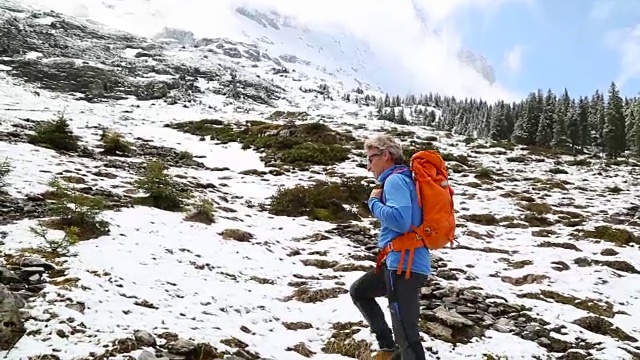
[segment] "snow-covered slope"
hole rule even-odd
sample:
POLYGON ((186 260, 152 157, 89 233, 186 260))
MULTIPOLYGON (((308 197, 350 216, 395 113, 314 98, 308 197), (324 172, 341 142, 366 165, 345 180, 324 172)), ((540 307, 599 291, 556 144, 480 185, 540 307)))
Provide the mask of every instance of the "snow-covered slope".
MULTIPOLYGON (((369 118, 375 107, 340 100, 351 89, 312 65, 287 63, 248 44, 222 39, 195 39, 196 48, 94 28, 54 13, 0 12, 3 56, 0 60, 0 157, 7 156, 13 168, 6 178, 6 194, 0 195, 1 281, 11 293, 0 292, 2 312, 21 305, 26 335, 4 356, 8 359, 152 359, 155 351, 166 359, 217 359, 228 353, 240 359, 337 359, 358 357, 373 339, 347 294, 350 283, 373 265, 375 225, 365 211, 355 215, 334 207, 337 200, 357 210, 369 192, 358 176, 366 176, 358 143, 370 134, 386 131, 397 135, 410 147, 436 145, 448 159, 457 196, 460 246, 434 253, 434 273, 423 290, 423 343, 433 359, 638 359, 640 301, 638 243, 638 167, 535 153, 461 138, 419 126, 395 126, 369 118), (56 175, 66 188, 105 198, 107 207, 98 216, 109 223, 109 233, 73 244, 71 257, 55 254, 29 228, 52 216, 46 204, 59 202, 47 182, 56 175), (167 211, 146 205, 138 180, 145 177, 145 166, 155 158, 164 161, 181 189, 191 189, 194 196, 184 211, 167 211), (335 163, 342 146, 329 153, 302 151, 272 150, 270 141, 287 143, 304 123, 317 131, 328 131, 316 121, 337 132, 321 138, 353 150, 335 163), (32 135, 42 121, 55 119, 61 111, 83 148, 59 152, 34 143, 32 135), (335 212, 352 220, 341 224, 294 215, 305 192, 288 203, 279 191, 316 180, 328 182, 314 192, 317 201, 323 194, 333 199, 306 213, 330 221, 335 212), (103 154, 103 129, 120 132, 135 150, 126 156, 103 154), (188 216, 207 200, 211 202, 216 221, 201 223, 188 216), (297 158, 325 165, 288 164, 297 158), (231 124, 249 132, 234 132, 231 124), (183 125, 206 118, 209 122, 183 125), (240 137, 247 146, 231 140, 240 137), (250 144, 263 146, 262 153, 250 144)), ((16 313, 4 313, 2 335, 20 331, 16 313)), ((48 239, 63 238, 63 231, 47 230, 48 239)))

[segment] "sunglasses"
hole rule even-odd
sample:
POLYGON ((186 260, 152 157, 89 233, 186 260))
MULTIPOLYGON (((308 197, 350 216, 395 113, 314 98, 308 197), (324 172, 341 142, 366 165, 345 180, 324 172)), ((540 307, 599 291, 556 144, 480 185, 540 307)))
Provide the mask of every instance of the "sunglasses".
POLYGON ((374 159, 379 156, 383 154, 384 153, 384 149, 383 151, 380 151, 374 154, 370 155, 367 156, 367 160, 368 164, 371 164, 373 160, 374 159))

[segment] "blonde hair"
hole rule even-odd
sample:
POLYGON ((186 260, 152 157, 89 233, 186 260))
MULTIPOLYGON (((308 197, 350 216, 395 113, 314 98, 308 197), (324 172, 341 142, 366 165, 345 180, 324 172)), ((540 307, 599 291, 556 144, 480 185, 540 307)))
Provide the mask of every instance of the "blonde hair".
POLYGON ((391 156, 396 164, 400 164, 404 162, 404 158, 403 154, 402 147, 393 137, 389 135, 384 134, 370 137, 364 143, 364 150, 367 151, 371 149, 377 149, 381 151, 384 150, 388 151, 391 156))

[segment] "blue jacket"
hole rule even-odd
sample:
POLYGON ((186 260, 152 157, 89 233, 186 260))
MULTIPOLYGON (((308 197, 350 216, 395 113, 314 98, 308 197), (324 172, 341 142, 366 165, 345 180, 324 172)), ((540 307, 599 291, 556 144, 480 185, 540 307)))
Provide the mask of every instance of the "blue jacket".
MULTIPOLYGON (((384 171, 377 180, 383 185, 383 192, 382 199, 370 198, 368 202, 369 208, 374 216, 380 221, 381 226, 378 238, 378 247, 383 248, 396 237, 410 230, 410 225, 419 226, 422 222, 422 210, 418 204, 415 185, 410 169, 403 165, 396 165, 384 171)), ((431 261, 429 249, 422 247, 415 249, 411 271, 427 275, 431 272, 431 261)), ((391 270, 397 270, 400 260, 400 251, 393 251, 388 254, 386 261, 387 267, 391 270)), ((403 261, 403 270, 406 270, 408 259, 408 250, 403 261)))

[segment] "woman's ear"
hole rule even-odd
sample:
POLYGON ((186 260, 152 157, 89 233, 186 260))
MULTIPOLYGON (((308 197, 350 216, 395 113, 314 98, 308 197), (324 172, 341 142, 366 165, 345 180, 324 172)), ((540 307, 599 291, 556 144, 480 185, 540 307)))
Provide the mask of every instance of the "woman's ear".
POLYGON ((383 150, 384 154, 383 153, 385 161, 392 161, 393 159, 389 151, 387 150, 383 150))

